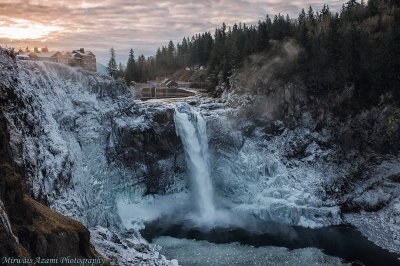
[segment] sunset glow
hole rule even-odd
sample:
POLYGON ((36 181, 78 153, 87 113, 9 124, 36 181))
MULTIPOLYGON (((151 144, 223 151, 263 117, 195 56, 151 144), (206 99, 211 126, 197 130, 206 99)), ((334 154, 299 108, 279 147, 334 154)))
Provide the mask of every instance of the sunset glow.
POLYGON ((0 38, 6 38, 15 40, 24 39, 38 39, 43 38, 47 36, 52 32, 61 30, 60 27, 51 26, 47 26, 42 24, 36 23, 26 20, 16 19, 13 24, 5 25, 0 25, 0 38))

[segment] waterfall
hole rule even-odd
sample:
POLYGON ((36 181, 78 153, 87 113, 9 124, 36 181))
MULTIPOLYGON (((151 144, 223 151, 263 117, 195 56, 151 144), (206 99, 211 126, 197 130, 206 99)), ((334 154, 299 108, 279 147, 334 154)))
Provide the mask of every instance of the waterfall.
POLYGON ((213 200, 213 190, 209 167, 209 162, 208 141, 206 129, 206 123, 199 111, 192 110, 189 105, 180 103, 176 106, 174 118, 177 135, 180 137, 184 147, 186 161, 189 171, 191 183, 191 190, 198 217, 195 217, 200 221, 205 222, 214 220, 215 212, 215 208, 213 200))

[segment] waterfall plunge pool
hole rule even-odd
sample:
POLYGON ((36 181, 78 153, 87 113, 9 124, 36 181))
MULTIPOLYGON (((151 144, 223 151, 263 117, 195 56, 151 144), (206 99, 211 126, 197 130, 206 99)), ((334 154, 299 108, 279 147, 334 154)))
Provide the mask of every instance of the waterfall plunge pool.
MULTIPOLYGON (((216 206, 219 201, 214 193, 209 165, 208 141, 205 121, 199 111, 184 103, 177 103, 175 110, 174 120, 176 127, 176 132, 183 144, 188 171, 190 187, 190 200, 179 200, 180 204, 176 204, 177 198, 168 198, 164 203, 163 211, 152 215, 153 219, 148 220, 141 232, 142 236, 150 242, 158 244, 162 247, 162 253, 169 259, 177 259, 181 265, 241 265, 245 266, 258 265, 341 265, 348 263, 355 265, 400 265, 399 256, 383 249, 371 242, 353 227, 343 225, 314 229, 292 226, 259 220, 251 215, 234 213, 226 207, 216 206), (184 202, 190 202, 189 206, 185 206, 184 202)), ((133 210, 128 210, 127 206, 120 205, 121 217, 129 225, 131 215, 137 213, 137 206, 133 205, 133 210)), ((147 213, 150 209, 145 206, 138 208, 147 213)), ((163 205, 151 204, 157 209, 163 205)))
POLYGON ((259 229, 255 232, 240 228, 215 228, 207 231, 200 228, 191 228, 181 224, 166 224, 161 217, 156 221, 147 224, 141 232, 142 236, 149 241, 162 247, 161 252, 169 259, 177 259, 181 265, 278 265, 286 263, 285 265, 341 265, 340 260, 336 261, 333 257, 341 258, 343 263, 350 263, 350 265, 384 265, 389 266, 400 265, 399 255, 381 248, 370 241, 352 226, 346 225, 333 226, 316 229, 284 225, 271 222, 259 221, 259 229), (323 253, 330 256, 324 257, 323 253), (243 254, 235 254, 238 252, 243 254))

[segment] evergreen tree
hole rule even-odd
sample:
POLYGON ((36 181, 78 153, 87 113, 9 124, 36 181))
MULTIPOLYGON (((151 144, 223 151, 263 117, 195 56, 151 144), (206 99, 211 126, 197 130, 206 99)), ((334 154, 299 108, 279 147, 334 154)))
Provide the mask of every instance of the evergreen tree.
POLYGON ((269 36, 267 22, 259 22, 258 25, 257 38, 256 47, 257 51, 263 51, 263 50, 268 48, 269 46, 269 36))
POLYGON ((134 53, 133 49, 130 49, 125 75, 125 79, 127 84, 130 85, 133 80, 134 82, 136 75, 136 68, 135 64, 136 64, 135 60, 134 53))
MULTIPOLYGON (((224 22, 221 27, 215 29, 214 35, 207 32, 183 38, 181 43, 174 45, 172 41, 156 50, 156 56, 145 59, 143 55, 135 62, 132 55, 128 61, 125 77, 127 81, 134 80, 140 81, 173 74, 177 69, 196 64, 200 64, 207 67, 207 75, 212 83, 209 87, 213 90, 213 86, 223 83, 228 84, 228 80, 233 71, 241 67, 249 55, 262 51, 269 54, 275 51, 273 43, 282 43, 289 39, 296 42, 300 46, 298 59, 296 63, 296 72, 287 71, 303 82, 309 88, 309 92, 327 96, 330 93, 343 89, 344 84, 352 83, 356 87, 357 97, 364 97, 376 102, 380 95, 391 91, 400 101, 400 93, 395 88, 400 87, 399 69, 400 65, 400 13, 399 0, 368 0, 367 4, 359 1, 349 0, 338 13, 333 14, 325 4, 320 12, 315 12, 310 5, 308 11, 302 10, 297 19, 292 19, 286 15, 278 14, 272 19, 268 16, 256 26, 250 26, 240 23, 227 27, 224 22), (132 72, 132 66, 136 66, 136 70, 132 72)), ((286 80, 291 79, 286 75, 286 80)))
POLYGON ((119 78, 124 79, 125 75, 125 67, 121 64, 123 63, 119 63, 116 76, 119 80, 119 78))
POLYGON ((174 70, 175 68, 175 46, 171 39, 168 44, 167 52, 167 56, 166 60, 167 62, 166 64, 169 69, 174 70))
POLYGON ((108 63, 107 69, 108 73, 111 77, 116 78, 117 76, 118 68, 117 70, 117 65, 115 57, 115 52, 114 48, 111 48, 110 51, 111 57, 108 63))
POLYGON ((181 60, 181 66, 186 67, 188 64, 188 58, 189 60, 188 51, 188 44, 186 38, 184 37, 182 41, 181 48, 181 50, 179 52, 179 56, 181 60))

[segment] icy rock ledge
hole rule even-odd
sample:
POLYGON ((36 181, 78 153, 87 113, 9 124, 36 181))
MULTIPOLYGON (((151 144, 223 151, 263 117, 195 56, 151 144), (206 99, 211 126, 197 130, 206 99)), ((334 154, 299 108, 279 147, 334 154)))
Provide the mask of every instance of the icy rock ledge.
POLYGON ((98 226, 90 230, 91 234, 91 242, 94 244, 97 251, 110 260, 111 265, 128 266, 132 265, 139 266, 179 266, 177 260, 168 260, 162 255, 159 252, 160 247, 156 245, 152 245, 148 243, 136 233, 132 231, 121 234, 99 226, 98 226))
POLYGON ((346 196, 350 206, 360 210, 356 212, 345 214, 344 219, 358 228, 363 235, 378 245, 393 252, 400 253, 400 188, 399 184, 400 170, 400 158, 384 161, 378 165, 371 165, 363 176, 362 181, 356 184, 354 189, 346 196))

